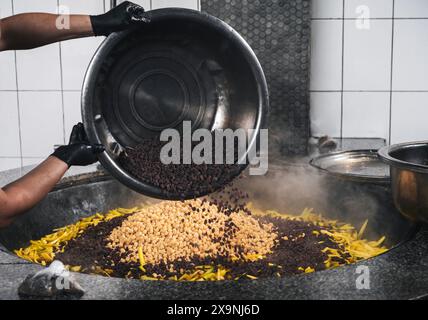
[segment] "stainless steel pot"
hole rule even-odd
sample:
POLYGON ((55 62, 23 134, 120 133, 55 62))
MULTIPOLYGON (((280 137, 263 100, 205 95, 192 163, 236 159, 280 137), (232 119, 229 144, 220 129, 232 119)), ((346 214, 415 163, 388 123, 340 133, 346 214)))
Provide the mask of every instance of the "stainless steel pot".
POLYGON ((204 128, 212 130, 229 128, 234 130, 240 128, 254 130, 247 151, 255 144, 260 129, 265 127, 269 105, 267 83, 261 66, 254 53, 242 37, 226 23, 210 15, 192 10, 172 8, 149 11, 151 22, 141 28, 112 34, 102 44, 93 58, 87 71, 82 92, 82 115, 89 142, 103 144, 107 150, 98 158, 105 169, 121 182, 133 190, 153 197, 178 199, 181 195, 172 195, 155 186, 140 181, 124 170, 117 161, 119 153, 127 147, 133 147, 148 138, 158 136, 162 130, 169 128, 180 129, 183 121, 192 121, 192 129, 204 128))
POLYGON ((406 143, 394 145, 380 149, 378 153, 382 160, 390 165, 390 170, 392 193, 395 206, 404 216, 414 221, 419 221, 428 222, 428 141, 420 142, 406 143))

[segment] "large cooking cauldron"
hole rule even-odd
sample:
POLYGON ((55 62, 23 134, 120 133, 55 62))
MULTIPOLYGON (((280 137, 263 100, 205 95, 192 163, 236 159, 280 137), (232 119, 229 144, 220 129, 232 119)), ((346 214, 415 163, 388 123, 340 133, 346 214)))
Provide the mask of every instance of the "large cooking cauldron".
MULTIPOLYGON (((411 290, 402 290, 403 274, 399 272, 401 280, 396 281, 395 268, 384 269, 389 261, 395 261, 395 252, 399 252, 404 258, 402 262, 410 263, 408 248, 398 248, 362 264, 373 266, 373 290, 359 290, 355 288, 356 266, 352 265, 306 275, 299 275, 284 279, 276 278, 251 281, 223 281, 212 283, 193 282, 189 283, 166 281, 147 281, 107 278, 100 276, 76 276, 88 292, 84 297, 90 299, 221 299, 227 298, 240 299, 267 299, 350 298, 385 297, 384 288, 388 286, 397 296, 409 298, 411 290), (382 282, 380 278, 390 273, 393 280, 388 285, 382 282)), ((253 176, 238 181, 239 188, 250 193, 251 200, 257 207, 291 213, 299 213, 305 207, 310 207, 327 217, 353 223, 357 227, 361 226, 365 219, 369 219, 367 235, 370 239, 377 239, 382 235, 386 236, 388 246, 396 246, 414 234, 415 226, 403 217, 394 207, 389 189, 379 184, 338 184, 336 192, 332 192, 331 185, 335 182, 328 176, 319 174, 306 168, 278 167, 271 165, 268 176, 253 176)), ((116 207, 130 207, 154 200, 130 190, 108 176, 103 176, 98 173, 94 176, 76 177, 69 183, 64 183, 56 190, 50 193, 46 199, 25 215, 16 220, 13 225, 0 231, 0 245, 12 250, 29 245, 31 239, 37 239, 52 232, 53 229, 73 223, 96 212, 105 212, 116 207)), ((29 267, 17 265, 13 267, 21 271, 20 279, 24 279, 28 273, 29 267)), ((405 270, 405 277, 411 272, 411 268, 405 270)), ((426 269, 414 268, 423 273, 426 269)))
POLYGON ((103 144, 107 149, 100 157, 100 162, 114 177, 135 191, 159 198, 171 198, 171 195, 156 187, 138 180, 122 169, 117 160, 118 155, 127 147, 133 147, 148 138, 159 135, 162 130, 169 128, 181 129, 183 121, 191 121, 193 129, 202 128, 213 129, 254 129, 247 151, 254 145, 260 128, 264 128, 268 107, 268 93, 266 81, 261 67, 254 53, 242 37, 227 24, 216 18, 207 14, 187 9, 169 8, 147 12, 152 22, 137 29, 113 34, 107 38, 97 51, 88 69, 83 86, 82 99, 82 113, 86 131, 91 142, 103 144))
MULTIPOLYGON (((413 234, 415 225, 403 217, 394 207, 391 196, 390 189, 384 185, 367 183, 339 182, 336 178, 321 174, 311 168, 301 167, 287 167, 271 164, 267 176, 247 176, 235 182, 235 186, 249 194, 251 202, 258 208, 292 214, 299 214, 306 208, 313 208, 315 213, 319 213, 326 217, 350 223, 357 227, 361 226, 365 220, 369 220, 366 236, 375 241, 385 234, 386 238, 386 244, 390 247, 396 246, 406 240, 413 234)), ((82 218, 92 215, 97 212, 103 212, 120 207, 129 208, 146 204, 157 200, 153 199, 132 191, 110 177, 101 173, 74 180, 71 184, 65 183, 60 185, 58 189, 50 193, 47 198, 29 212, 16 220, 12 226, 0 230, 0 245, 4 245, 7 249, 12 250, 29 245, 30 240, 38 239, 55 229, 73 223, 82 218)))

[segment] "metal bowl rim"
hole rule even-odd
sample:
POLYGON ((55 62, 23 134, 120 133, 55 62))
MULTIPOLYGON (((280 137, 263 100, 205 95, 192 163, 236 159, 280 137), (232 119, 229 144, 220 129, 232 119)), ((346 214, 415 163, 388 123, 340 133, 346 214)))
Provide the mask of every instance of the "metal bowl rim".
POLYGON ((390 154, 395 151, 406 149, 411 149, 423 147, 428 147, 428 141, 421 141, 417 142, 412 142, 396 144, 390 146, 386 146, 380 149, 378 152, 379 157, 386 163, 393 167, 404 169, 421 173, 428 173, 428 166, 409 162, 397 159, 391 156, 390 154))
POLYGON ((377 154, 378 150, 374 149, 356 149, 358 150, 339 151, 321 155, 313 158, 308 162, 311 166, 324 173, 330 175, 345 179, 348 179, 359 182, 368 182, 385 183, 389 183, 391 177, 387 176, 379 176, 359 174, 347 173, 342 173, 331 171, 328 169, 317 164, 323 159, 349 155, 350 156, 358 156, 375 157, 379 159, 377 154))

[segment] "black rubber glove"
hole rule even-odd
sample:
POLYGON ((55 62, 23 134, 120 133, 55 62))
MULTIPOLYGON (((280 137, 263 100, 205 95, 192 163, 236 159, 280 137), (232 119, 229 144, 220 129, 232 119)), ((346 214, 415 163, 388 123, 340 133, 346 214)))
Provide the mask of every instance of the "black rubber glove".
POLYGON ((90 16, 91 21, 93 30, 95 36, 107 36, 114 32, 121 31, 142 23, 149 23, 150 20, 143 7, 128 1, 125 1, 105 14, 94 16, 90 16))
POLYGON ((84 166, 92 164, 98 161, 97 154, 98 154, 104 151, 104 147, 101 145, 91 145, 88 141, 82 122, 74 126, 70 138, 69 145, 62 146, 58 147, 52 155, 53 156, 65 162, 69 166, 84 166))

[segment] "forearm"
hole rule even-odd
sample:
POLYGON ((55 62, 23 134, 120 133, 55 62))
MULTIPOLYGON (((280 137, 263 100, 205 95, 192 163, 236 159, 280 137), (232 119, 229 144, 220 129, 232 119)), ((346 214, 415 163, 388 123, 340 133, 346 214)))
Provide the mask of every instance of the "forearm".
POLYGON ((0 220, 9 221, 18 215, 32 208, 48 194, 68 169, 68 165, 62 161, 54 157, 50 157, 41 164, 22 178, 8 185, 1 190, 3 195, 0 199, 0 220))
POLYGON ((89 15, 77 15, 61 16, 52 14, 40 13, 28 13, 26 14, 21 14, 2 19, 0 21, 0 51, 9 50, 29 49, 60 41, 77 38, 94 36, 89 15), (69 25, 66 20, 69 19, 69 25))

